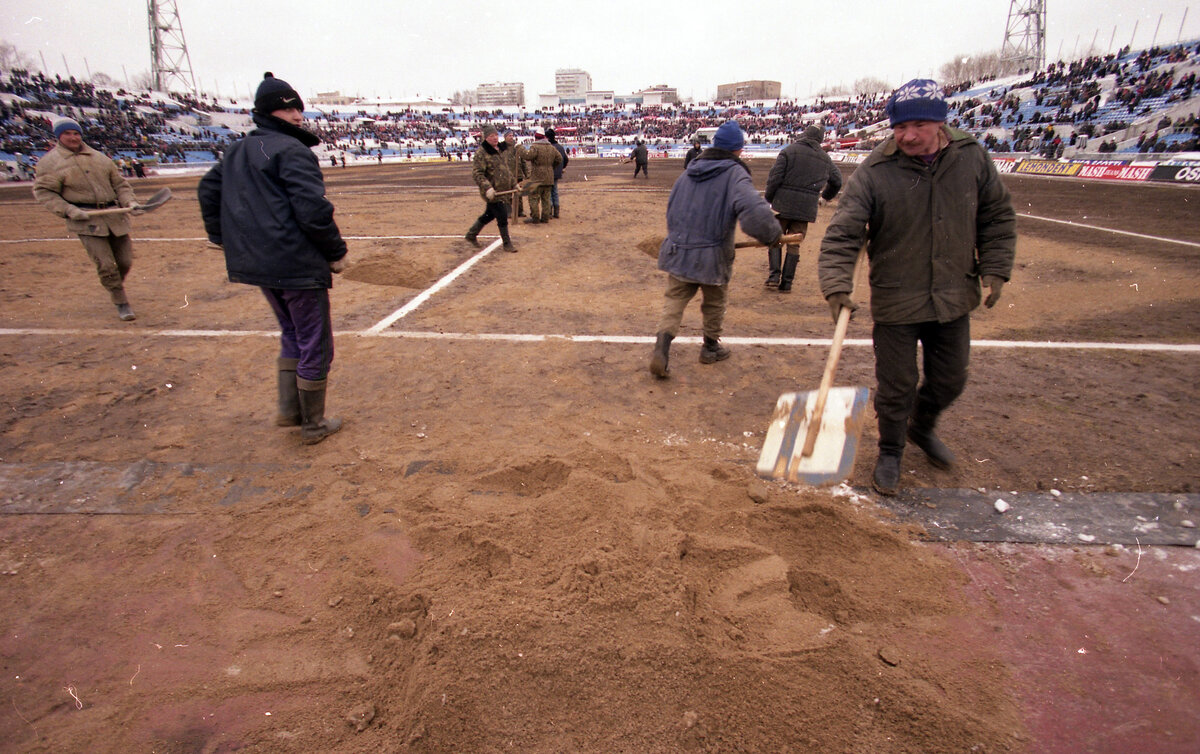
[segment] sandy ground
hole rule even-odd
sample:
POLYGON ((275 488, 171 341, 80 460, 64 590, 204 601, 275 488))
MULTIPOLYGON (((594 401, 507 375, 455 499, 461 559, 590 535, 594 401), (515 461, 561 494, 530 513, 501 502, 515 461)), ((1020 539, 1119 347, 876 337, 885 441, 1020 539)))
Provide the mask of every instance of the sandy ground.
MULTIPOLYGON (((221 254, 205 247, 192 178, 141 180, 139 196, 169 184, 177 198, 136 221, 136 263, 127 287, 139 320, 119 323, 78 242, 21 187, 0 188, 0 364, 4 383, 0 439, 0 664, 0 751, 212 752, 1141 751, 1190 752, 1200 748, 1199 551, 1183 547, 936 542, 902 506, 885 508, 866 490, 876 436, 869 421, 850 487, 823 491, 756 479, 753 468, 778 394, 817 388, 827 347, 772 343, 775 338, 828 339, 833 329, 815 283, 815 249, 831 207, 811 231, 792 296, 764 289, 765 252, 739 255, 725 328, 732 359, 699 365, 699 311, 693 302, 672 352, 672 379, 656 381, 646 369, 664 281, 637 242, 665 232, 665 202, 680 161, 654 161, 650 180, 631 179, 632 167, 577 159, 566 171, 560 221, 513 227, 519 253, 480 253, 459 238, 482 205, 464 164, 331 169, 327 185, 353 261, 332 292, 338 351, 328 401, 346 429, 315 447, 274 426, 274 322, 258 291, 226 282, 221 254), (416 298, 472 259, 474 263, 423 301, 416 298)), ((906 489, 1175 495, 1174 527, 1198 518, 1200 353, 1151 345, 1195 346, 1200 329, 1197 190, 1007 178, 1021 216, 1017 267, 999 305, 974 317, 976 340, 1129 344, 1130 349, 976 345, 969 390, 945 418, 941 434, 963 460, 954 472, 934 470, 915 449, 904 457, 906 489), (1189 242, 1185 245, 1034 219, 1048 218, 1189 242)), ((836 384, 873 386, 867 307, 854 318, 836 384)))

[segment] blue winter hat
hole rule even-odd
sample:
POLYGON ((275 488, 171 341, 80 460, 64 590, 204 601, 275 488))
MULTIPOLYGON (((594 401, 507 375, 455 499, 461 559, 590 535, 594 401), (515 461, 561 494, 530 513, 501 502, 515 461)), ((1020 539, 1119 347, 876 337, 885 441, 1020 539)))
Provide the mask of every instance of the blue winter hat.
POLYGON ((74 130, 82 134, 83 129, 74 119, 67 117, 59 117, 52 122, 53 135, 56 139, 60 137, 62 133, 68 130, 74 130))
POLYGON ((886 104, 886 111, 892 127, 905 122, 917 120, 945 122, 948 112, 948 106, 937 83, 929 79, 913 79, 897 89, 888 100, 886 104))
POLYGON ((732 152, 742 149, 745 142, 744 135, 738 123, 734 120, 730 120, 721 125, 717 130, 713 138, 712 144, 714 148, 732 152))

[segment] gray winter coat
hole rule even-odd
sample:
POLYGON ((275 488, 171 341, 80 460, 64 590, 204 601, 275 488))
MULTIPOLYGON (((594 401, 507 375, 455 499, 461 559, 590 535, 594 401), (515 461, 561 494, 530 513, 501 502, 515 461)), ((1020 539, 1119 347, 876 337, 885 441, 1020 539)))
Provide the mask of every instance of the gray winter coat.
POLYGON ((854 260, 864 241, 868 244, 872 318, 880 324, 909 324, 932 321, 949 322, 966 315, 981 303, 980 277, 988 274, 1009 280, 1015 254, 1016 222, 1010 196, 985 150, 972 136, 955 128, 942 127, 949 142, 931 165, 900 152, 893 137, 877 147, 852 175, 822 242, 817 268, 823 296, 851 292, 854 260))
POLYGON ((729 152, 710 148, 691 162, 672 188, 667 207, 668 236, 660 246, 657 268, 686 281, 710 285, 727 285, 730 279, 735 255, 734 241, 737 223, 750 236, 766 244, 777 242, 782 231, 768 203, 760 197, 753 184, 748 167, 729 152))
POLYGON ((843 184, 841 173, 818 143, 802 138, 781 151, 769 173, 764 196, 781 218, 809 222, 817 220, 818 197, 823 197, 827 202, 837 195, 843 184))

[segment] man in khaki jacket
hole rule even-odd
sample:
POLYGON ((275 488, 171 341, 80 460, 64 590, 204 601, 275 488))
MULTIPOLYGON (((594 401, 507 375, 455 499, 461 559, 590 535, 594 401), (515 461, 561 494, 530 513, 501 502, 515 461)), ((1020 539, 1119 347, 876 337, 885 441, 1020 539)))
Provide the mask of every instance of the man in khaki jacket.
POLYGON ((548 223, 552 213, 552 205, 551 192, 554 185, 554 168, 562 163, 562 156, 546 138, 545 131, 540 127, 535 130, 535 141, 522 157, 531 164, 530 173, 530 182, 534 187, 530 193, 530 218, 526 219, 525 223, 548 223))
POLYGON ((96 267, 101 283, 108 291, 122 321, 131 321, 136 318, 122 284, 132 265, 133 255, 128 212, 93 216, 88 211, 120 207, 132 207, 136 201, 133 190, 114 162, 83 142, 81 126, 71 118, 56 118, 52 125, 57 144, 37 162, 33 192, 35 199, 55 214, 67 220, 67 231, 76 233, 96 267))

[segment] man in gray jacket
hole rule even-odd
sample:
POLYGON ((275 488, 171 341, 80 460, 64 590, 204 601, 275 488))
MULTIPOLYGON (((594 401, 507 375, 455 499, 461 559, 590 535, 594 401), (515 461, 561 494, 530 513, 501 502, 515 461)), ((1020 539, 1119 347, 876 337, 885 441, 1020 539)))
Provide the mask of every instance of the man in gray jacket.
POLYGON ((935 81, 917 79, 895 90, 886 107, 894 135, 873 151, 852 175, 821 245, 818 268, 821 288, 835 318, 842 307, 856 308, 850 297, 856 255, 865 241, 868 249, 877 386, 875 400, 879 431, 879 453, 871 485, 882 495, 895 495, 899 483, 901 458, 908 436, 938 468, 951 468, 956 458, 934 433, 939 416, 965 389, 970 345, 970 313, 982 302, 981 284, 990 290, 984 305, 993 307, 1011 273, 1016 242, 1015 215, 1008 192, 984 148, 967 133, 946 126, 947 105, 935 81), (924 381, 918 386, 917 342, 923 346, 924 381))
POLYGON ((703 344, 699 359, 705 365, 729 358, 730 350, 719 343, 735 252, 734 239, 737 223, 749 235, 766 244, 777 242, 782 233, 768 203, 759 196, 753 184, 748 166, 739 159, 744 143, 744 135, 736 121, 727 121, 715 133, 712 147, 693 160, 673 185, 667 208, 668 235, 659 249, 658 268, 668 273, 662 313, 649 369, 658 378, 668 377, 669 345, 678 332, 686 306, 698 291, 702 292, 703 344))
MULTIPOLYGON (((769 173, 764 196, 776 212, 784 234, 806 234, 808 223, 816 221, 819 199, 830 202, 842 188, 842 177, 840 171, 821 147, 824 131, 820 126, 810 125, 805 130, 801 138, 781 151, 769 173)), ((769 276, 764 284, 783 293, 790 293, 799 257, 799 244, 788 244, 786 258, 782 257, 782 247, 777 245, 769 248, 769 276)))

